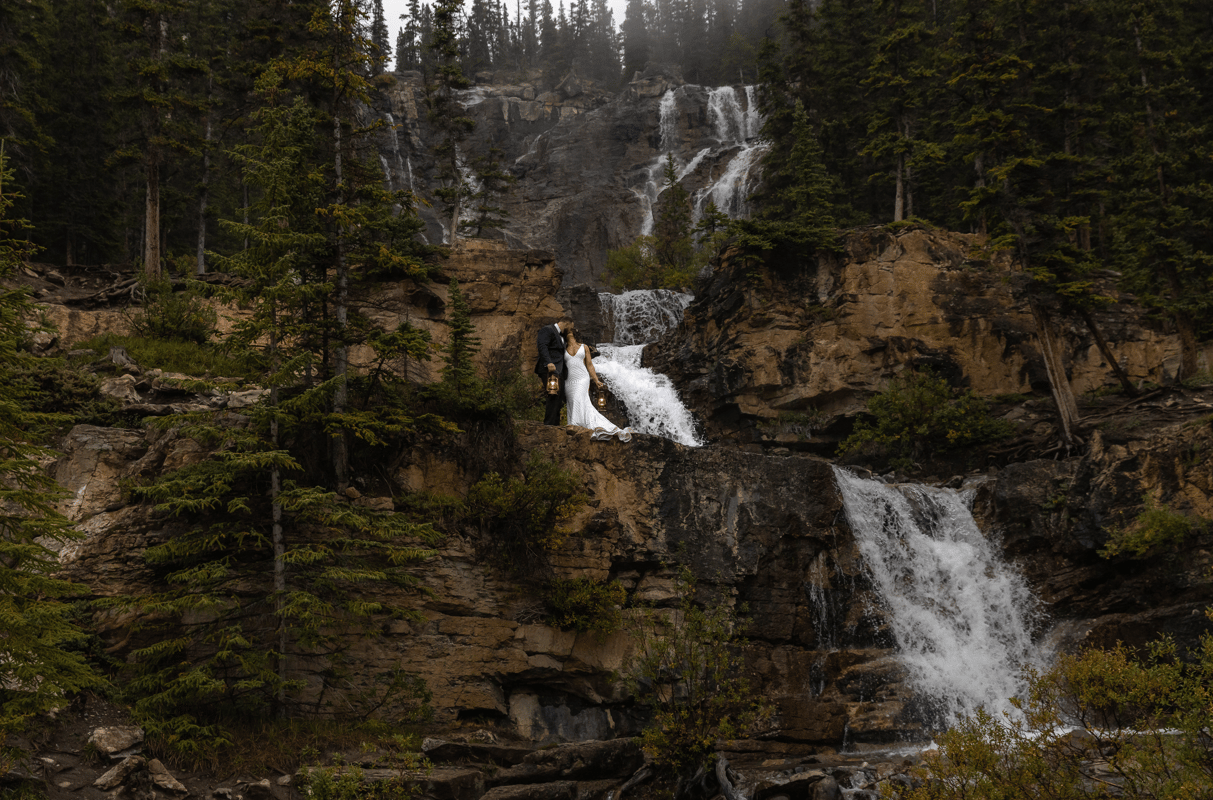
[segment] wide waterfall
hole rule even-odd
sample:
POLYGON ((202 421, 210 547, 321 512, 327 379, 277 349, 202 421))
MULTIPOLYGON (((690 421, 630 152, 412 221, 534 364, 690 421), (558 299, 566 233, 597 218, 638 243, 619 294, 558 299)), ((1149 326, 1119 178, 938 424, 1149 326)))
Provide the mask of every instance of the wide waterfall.
POLYGON ((637 290, 618 295, 603 293, 599 295, 604 314, 615 331, 612 344, 598 344, 600 356, 594 362, 598 373, 611 392, 626 409, 630 426, 637 432, 660 436, 690 446, 699 446, 704 443, 692 415, 683 403, 670 379, 640 365, 643 347, 680 323, 683 311, 693 298, 689 295, 665 290, 637 290))
POLYGON ((945 726, 981 707, 994 714, 1015 712, 1009 700, 1024 689, 1023 668, 1040 665, 1032 634, 1039 617, 1025 580, 1000 559, 1000 555, 976 526, 969 509, 972 493, 914 485, 894 486, 863 478, 837 467, 833 470, 844 502, 847 517, 880 599, 911 683, 924 702, 928 725, 945 726))

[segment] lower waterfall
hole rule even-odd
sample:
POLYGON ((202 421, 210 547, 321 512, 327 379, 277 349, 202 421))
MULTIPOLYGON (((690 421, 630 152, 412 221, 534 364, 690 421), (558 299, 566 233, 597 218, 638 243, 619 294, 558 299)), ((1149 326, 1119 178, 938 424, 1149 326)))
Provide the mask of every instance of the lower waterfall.
POLYGON ((947 726, 982 706, 991 714, 1016 713, 1009 700, 1024 689, 1023 668, 1042 666, 1031 636, 1040 618, 1033 598, 1023 578, 1002 560, 997 550, 983 535, 970 514, 971 493, 908 484, 896 486, 858 477, 845 469, 833 468, 849 522, 876 589, 910 681, 927 709, 924 722, 932 726, 947 726))
POLYGON ((626 408, 630 427, 636 432, 656 435, 690 446, 700 446, 704 443, 697 431, 693 416, 683 403, 669 378, 639 365, 644 344, 623 346, 602 344, 598 346, 601 357, 594 362, 598 373, 610 390, 626 408))
POLYGON ((629 425, 636 432, 660 436, 690 446, 700 446, 704 444, 691 411, 683 404, 670 378, 640 365, 643 347, 680 323, 685 309, 693 299, 692 295, 666 290, 633 290, 621 294, 599 293, 599 299, 609 330, 613 331, 613 343, 598 345, 600 356, 594 361, 596 370, 610 391, 626 409, 629 425))

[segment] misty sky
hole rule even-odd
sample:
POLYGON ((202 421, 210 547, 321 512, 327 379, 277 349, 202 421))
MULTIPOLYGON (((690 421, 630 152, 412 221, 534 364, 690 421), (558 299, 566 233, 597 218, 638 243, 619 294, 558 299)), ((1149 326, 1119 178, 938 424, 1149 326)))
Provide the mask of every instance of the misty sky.
MULTIPOLYGON (((401 24, 400 15, 406 13, 408 4, 407 0, 383 0, 384 11, 389 33, 389 45, 394 48, 397 34, 401 24)), ((628 0, 610 0, 609 4, 612 10, 616 28, 622 23, 628 0)), ((510 17, 513 21, 517 5, 507 0, 510 17)), ((559 0, 553 0, 552 4, 554 9, 559 9, 559 0)), ((569 0, 565 0, 566 14, 570 4, 569 0)), ((526 9, 526 3, 522 2, 522 8, 526 9)), ((432 0, 422 0, 422 2, 432 2, 432 0)), ((394 57, 394 52, 390 55, 394 57)))

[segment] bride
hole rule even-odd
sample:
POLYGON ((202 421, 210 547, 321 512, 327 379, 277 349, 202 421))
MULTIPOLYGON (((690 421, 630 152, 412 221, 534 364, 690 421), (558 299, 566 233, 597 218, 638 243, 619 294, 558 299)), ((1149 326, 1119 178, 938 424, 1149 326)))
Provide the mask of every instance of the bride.
POLYGON ((565 388, 567 404, 567 420, 569 425, 590 429, 594 440, 604 440, 615 436, 621 441, 630 441, 632 434, 631 428, 620 429, 595 409, 589 393, 589 386, 591 378, 599 389, 603 385, 596 373, 590 355, 584 344, 579 342, 579 333, 573 328, 566 332, 565 364, 567 369, 565 388))

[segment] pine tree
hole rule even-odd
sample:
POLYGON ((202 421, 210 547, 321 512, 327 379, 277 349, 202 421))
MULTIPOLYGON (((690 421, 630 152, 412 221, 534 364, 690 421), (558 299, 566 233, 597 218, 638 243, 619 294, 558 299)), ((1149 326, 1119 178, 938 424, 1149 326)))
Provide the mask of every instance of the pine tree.
POLYGON ((501 204, 517 179, 505 169, 501 161, 502 152, 497 148, 489 148, 486 152, 473 160, 471 167, 476 174, 479 185, 469 196, 469 210, 472 216, 468 221, 462 223, 462 227, 471 232, 473 236, 481 236, 486 228, 499 228, 505 225, 508 214, 501 204))
POLYGON ((822 250, 832 250, 838 246, 838 225, 834 212, 834 199, 838 185, 825 168, 821 146, 803 103, 795 100, 791 116, 790 147, 785 155, 775 157, 770 154, 764 159, 764 180, 762 193, 756 196, 757 206, 752 219, 738 222, 737 229, 741 234, 739 241, 743 247, 796 253, 800 257, 822 250))
POLYGON ((50 144, 42 128, 45 99, 42 95, 42 87, 36 79, 40 72, 48 66, 48 37, 51 32, 53 15, 50 4, 44 0, 0 5, 0 138, 8 143, 9 160, 18 159, 22 173, 28 178, 37 152, 50 144))
POLYGON ((374 0, 371 23, 370 38, 371 51, 370 66, 373 75, 381 74, 385 69, 391 52, 389 34, 384 13, 382 0, 374 0))
POLYGON ((181 0, 124 0, 115 19, 125 43, 125 59, 129 80, 119 94, 120 103, 134 112, 139 126, 128 132, 130 138, 119 154, 120 158, 137 161, 140 165, 144 187, 143 268, 146 275, 154 279, 161 274, 164 259, 162 209, 163 171, 171 154, 199 156, 196 130, 191 123, 200 99, 187 88, 186 79, 206 69, 206 62, 182 50, 188 39, 178 31, 190 8, 181 0))
POLYGON ((28 185, 32 203, 31 217, 36 225, 31 235, 51 259, 68 264, 94 264, 120 259, 118 228, 129 201, 118 188, 118 177, 109 159, 117 145, 115 138, 116 121, 107 96, 115 74, 113 42, 106 25, 107 13, 99 0, 65 0, 59 3, 52 35, 54 57, 46 59, 41 75, 41 92, 53 106, 56 113, 45 116, 45 131, 53 142, 37 160, 37 166, 28 185))
POLYGON ((474 128, 475 122, 464 114, 455 93, 471 84, 461 70, 456 23, 461 4, 458 0, 440 0, 434 7, 434 38, 430 50, 436 62, 436 75, 433 83, 427 83, 427 99, 429 119, 439 132, 439 138, 434 148, 437 178, 441 186, 433 191, 445 207, 449 219, 448 242, 452 247, 457 245, 461 210, 471 191, 464 177, 460 146, 474 128))
POLYGON ((1197 3, 1142 1, 1109 5, 1107 18, 1117 22, 1106 52, 1116 53, 1112 126, 1118 145, 1117 158, 1111 171, 1115 259, 1125 276, 1125 284, 1140 300, 1172 319, 1181 343, 1180 381, 1194 376, 1199 371, 1197 338, 1207 330, 1213 301, 1213 147, 1210 143, 1213 125, 1209 118, 1211 93, 1207 78, 1200 75, 1208 56, 1208 39, 1195 34, 1193 27, 1202 16, 1197 3))
POLYGON ((940 153, 921 139, 921 120, 935 77, 930 57, 934 34, 927 5, 923 0, 886 0, 880 4, 880 27, 871 62, 864 81, 871 107, 868 116, 866 145, 861 154, 871 157, 880 166, 887 165, 894 178, 892 209, 892 221, 901 221, 914 214, 913 199, 914 173, 916 163, 940 153))
MULTIPOLYGON (((233 154, 257 195, 253 222, 229 221, 225 225, 251 246, 218 263, 242 280, 221 294, 249 311, 230 337, 229 346, 264 365, 266 396, 245 412, 243 425, 222 414, 193 414, 168 421, 178 433, 204 444, 210 456, 138 491, 166 520, 177 519, 174 535, 148 549, 145 558, 166 579, 163 592, 116 602, 146 614, 152 643, 134 653, 140 670, 132 684, 137 711, 151 732, 181 747, 196 746, 199 739, 223 739, 222 725, 243 714, 317 712, 342 676, 342 655, 359 637, 372 635, 385 617, 409 615, 408 609, 385 595, 416 585, 407 568, 430 556, 434 530, 352 504, 327 488, 321 466, 306 456, 334 425, 375 446, 435 422, 396 405, 334 413, 331 403, 338 379, 314 380, 323 362, 311 312, 333 292, 328 270, 316 270, 333 246, 323 210, 331 188, 330 163, 315 156, 327 132, 326 118, 302 98, 289 94, 277 70, 269 70, 257 84, 264 104, 251 115, 258 136, 233 154), (310 676, 321 678, 320 696, 303 696, 310 676)), ((399 676, 386 676, 385 693, 400 689, 399 676)))
POLYGON ((452 278, 448 288, 448 315, 449 339, 445 349, 445 361, 442 371, 442 381, 445 388, 457 396, 470 392, 474 387, 476 378, 472 356, 479 349, 480 341, 475 334, 475 329, 471 320, 470 309, 456 279, 452 278))
POLYGON ((725 234, 717 229, 723 217, 710 202, 702 227, 693 225, 690 195, 679 183, 672 153, 667 155, 663 182, 652 235, 642 236, 627 247, 608 251, 607 265, 604 275, 615 289, 685 289, 717 253, 725 234))
MULTIPOLYGON (((63 704, 66 695, 99 684, 80 652, 72 647, 84 639, 81 631, 68 621, 70 608, 63 600, 83 590, 54 576, 58 566, 57 549, 79 536, 54 505, 63 492, 41 467, 50 451, 29 440, 29 429, 57 420, 55 415, 27 409, 20 384, 12 375, 19 364, 33 357, 22 349, 27 335, 26 320, 34 314, 34 305, 25 289, 0 288, 0 386, 4 387, 0 402, 0 618, 4 632, 0 637, 0 739, 28 730, 29 717, 63 704)), ((4 140, 0 138, 0 277, 9 278, 33 252, 25 236, 26 221, 13 216, 13 208, 20 198, 13 187, 13 172, 9 167, 4 140)), ((0 741, 0 777, 7 771, 5 742, 0 741)))

